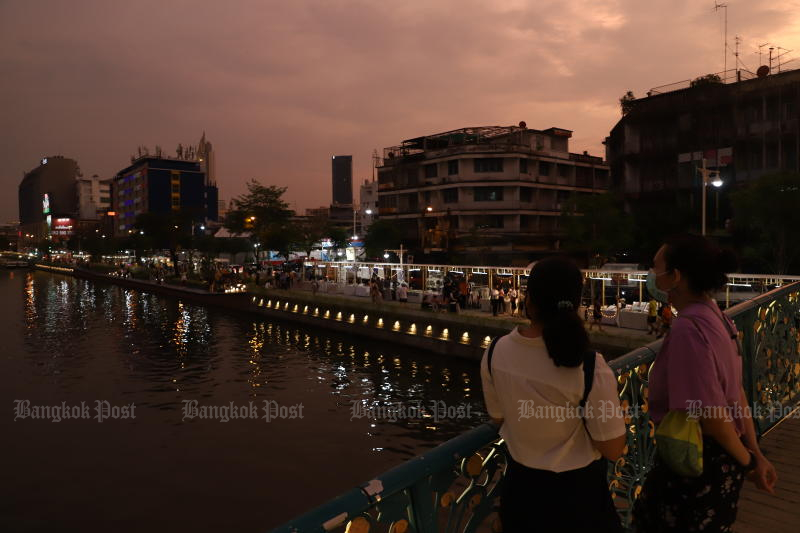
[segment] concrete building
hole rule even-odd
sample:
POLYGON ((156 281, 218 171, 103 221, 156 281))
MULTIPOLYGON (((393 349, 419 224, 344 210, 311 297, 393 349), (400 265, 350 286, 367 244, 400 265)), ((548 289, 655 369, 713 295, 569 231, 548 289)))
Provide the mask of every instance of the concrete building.
POLYGON ((523 121, 519 126, 493 126, 465 128, 406 140, 400 145, 384 149, 383 161, 378 170, 378 205, 380 218, 396 221, 407 246, 421 245, 424 250, 470 253, 478 249, 500 253, 506 260, 527 258, 532 252, 558 249, 561 236, 559 220, 563 203, 572 196, 605 192, 609 185, 609 168, 600 157, 570 153, 568 141, 573 132, 559 128, 529 130, 523 121))
POLYGON ((115 235, 126 235, 134 226, 137 216, 144 213, 155 213, 166 214, 172 211, 184 210, 193 212, 198 224, 208 220, 216 221, 218 214, 218 195, 216 186, 209 182, 199 160, 160 157, 143 156, 134 160, 133 164, 118 172, 114 179, 112 199, 113 209, 117 217, 114 224, 115 235))
POLYGON ((79 205, 78 184, 82 174, 77 162, 72 159, 61 156, 51 156, 42 159, 38 166, 25 174, 19 186, 18 195, 20 223, 20 231, 25 235, 33 235, 32 240, 41 240, 50 236, 52 228, 57 219, 66 219, 73 220, 79 217, 80 212, 79 205))
POLYGON ((332 204, 338 206, 353 206, 352 160, 352 156, 348 155, 334 155, 332 158, 332 204))
POLYGON ((359 230, 362 234, 366 234, 370 225, 378 213, 378 181, 365 180, 363 184, 360 186, 358 218, 359 218, 359 230))
POLYGON ((96 174, 91 177, 80 177, 78 180, 78 196, 79 218, 82 220, 99 220, 107 211, 111 209, 111 179, 101 179, 96 174))
MULTIPOLYGON (((800 147, 800 69, 770 75, 768 67, 761 67, 760 76, 744 71, 734 71, 727 77, 682 82, 649 91, 648 96, 631 102, 630 111, 619 120, 606 140, 607 158, 611 168, 614 188, 624 193, 630 205, 643 209, 666 202, 674 206, 677 202, 699 213, 702 189, 699 169, 705 160, 706 167, 718 170, 725 183, 719 191, 718 211, 709 217, 709 230, 721 226, 729 215, 728 193, 742 184, 775 171, 798 171, 800 147)), ((709 209, 718 210, 710 202, 709 209)))

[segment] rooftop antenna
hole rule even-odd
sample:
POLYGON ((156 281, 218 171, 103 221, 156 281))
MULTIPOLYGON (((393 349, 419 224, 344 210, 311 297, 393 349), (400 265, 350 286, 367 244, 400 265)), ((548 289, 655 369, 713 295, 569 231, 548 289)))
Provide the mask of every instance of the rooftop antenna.
POLYGON ((769 45, 771 43, 764 43, 759 45, 758 46, 759 62, 759 66, 763 65, 762 56, 762 48, 769 45))
MULTIPOLYGON (((720 9, 724 9, 724 61, 723 78, 726 78, 727 78, 727 29, 727 10, 728 6, 724 3, 718 3, 715 1, 714 11, 719 11, 720 9)), ((725 80, 723 79, 723 83, 725 80)))
POLYGON ((777 47, 778 51, 783 51, 777 55, 776 58, 778 61, 778 73, 780 73, 781 69, 781 57, 791 52, 793 50, 786 49, 781 47, 777 47))

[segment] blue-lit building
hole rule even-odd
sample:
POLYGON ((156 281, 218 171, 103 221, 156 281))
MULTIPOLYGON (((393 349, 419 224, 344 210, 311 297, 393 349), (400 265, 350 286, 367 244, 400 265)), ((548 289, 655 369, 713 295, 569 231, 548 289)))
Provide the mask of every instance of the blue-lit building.
POLYGON ((154 213, 167 214, 174 211, 192 212, 198 224, 211 220, 218 220, 218 191, 214 182, 209 179, 202 159, 196 160, 160 157, 144 156, 137 159, 129 166, 117 173, 113 181, 112 204, 115 215, 115 235, 123 235, 133 229, 137 216, 146 213, 154 213))

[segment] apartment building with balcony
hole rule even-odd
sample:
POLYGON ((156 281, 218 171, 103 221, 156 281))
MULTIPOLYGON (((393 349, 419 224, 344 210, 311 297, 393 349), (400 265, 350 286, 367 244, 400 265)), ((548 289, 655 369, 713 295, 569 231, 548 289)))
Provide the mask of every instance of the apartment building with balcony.
POLYGON ((559 223, 563 205, 572 197, 607 192, 610 183, 609 168, 601 157, 568 152, 572 131, 560 128, 529 130, 523 121, 519 126, 494 126, 472 127, 409 139, 396 146, 384 149, 382 165, 378 169, 378 217, 395 221, 408 247, 416 245, 426 251, 443 251, 468 254, 480 249, 501 253, 506 257, 528 257, 533 252, 544 252, 558 249, 563 235, 559 223))

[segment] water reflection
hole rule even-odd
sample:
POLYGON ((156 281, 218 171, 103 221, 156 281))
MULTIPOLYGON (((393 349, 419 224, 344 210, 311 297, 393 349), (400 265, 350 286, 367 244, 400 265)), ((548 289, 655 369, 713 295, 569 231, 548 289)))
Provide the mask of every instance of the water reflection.
MULTIPOLYGON (((142 292, 46 273, 30 273, 20 282, 26 353, 19 356, 33 367, 29 371, 53 378, 62 389, 75 390, 84 380, 111 383, 119 393, 135 399, 138 405, 155 408, 171 415, 170 424, 181 422, 174 416, 185 398, 203 398, 220 404, 248 399, 288 401, 302 400, 316 429, 313 437, 307 430, 295 438, 352 439, 356 434, 367 440, 365 450, 398 457, 396 463, 480 423, 484 418, 476 364, 371 341, 302 328, 286 323, 265 321, 251 315, 237 314, 163 298, 142 292), (402 405, 421 405, 419 416, 393 419, 352 416, 356 405, 384 407, 402 405), (469 405, 471 418, 437 418, 431 403, 440 401, 449 406, 469 405)), ((293 434, 283 435, 291 443, 293 434)))

